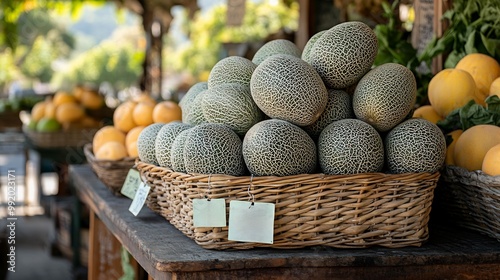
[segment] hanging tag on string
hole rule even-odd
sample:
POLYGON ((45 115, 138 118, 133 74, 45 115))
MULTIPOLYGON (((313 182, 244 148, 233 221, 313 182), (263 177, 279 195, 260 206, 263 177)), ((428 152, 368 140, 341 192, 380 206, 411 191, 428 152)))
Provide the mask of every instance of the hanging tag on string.
POLYGON ((136 193, 129 208, 129 211, 136 217, 143 207, 148 195, 150 190, 150 186, 149 186, 143 182, 141 182, 139 188, 138 188, 136 193))
POLYGON ((120 192, 122 194, 127 197, 131 199, 134 199, 136 192, 140 185, 141 184, 141 180, 139 171, 133 168, 131 168, 128 173, 125 180, 120 192))
POLYGON ((225 199, 211 199, 211 175, 209 175, 208 180, 208 188, 203 198, 199 199, 193 199, 193 223, 194 227, 224 227, 227 225, 226 216, 226 208, 225 199))

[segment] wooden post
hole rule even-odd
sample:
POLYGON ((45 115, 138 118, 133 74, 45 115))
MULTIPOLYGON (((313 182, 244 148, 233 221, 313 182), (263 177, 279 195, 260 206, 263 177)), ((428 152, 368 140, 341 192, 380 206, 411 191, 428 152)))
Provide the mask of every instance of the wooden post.
MULTIPOLYGON (((442 37, 444 32, 448 26, 448 22, 442 20, 442 16, 447 10, 451 8, 452 4, 452 0, 434 0, 434 19, 433 23, 434 31, 434 35, 438 38, 442 37)), ((432 73, 435 74, 442 70, 444 65, 444 62, 446 58, 446 54, 441 54, 432 60, 432 73)))

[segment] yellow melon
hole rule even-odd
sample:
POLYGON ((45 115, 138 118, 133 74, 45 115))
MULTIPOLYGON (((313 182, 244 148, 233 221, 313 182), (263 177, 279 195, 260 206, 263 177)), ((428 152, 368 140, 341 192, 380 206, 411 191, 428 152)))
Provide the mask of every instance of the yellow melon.
POLYGON ((141 132, 145 127, 146 126, 137 126, 131 130, 126 134, 125 143, 127 147, 130 143, 137 141, 138 137, 141 132))
POLYGON ((467 55, 460 60, 454 68, 466 71, 471 75, 475 82, 478 91, 475 99, 478 104, 485 105, 485 101, 484 101, 490 92, 490 87, 492 83, 496 78, 500 77, 500 64, 492 57, 485 54, 477 53, 467 55))
POLYGON ((81 94, 81 98, 80 101, 83 106, 88 109, 95 110, 96 110, 100 108, 104 105, 104 99, 102 95, 100 95, 97 91, 91 90, 83 90, 81 94))
POLYGON ((444 118, 452 111, 463 106, 475 98, 476 90, 476 86, 474 80, 470 74, 466 71, 458 69, 444 69, 435 75, 431 80, 428 87, 428 96, 430 104, 439 115, 444 118))
POLYGON ((500 77, 496 79, 492 82, 492 83, 490 87, 489 93, 490 97, 492 95, 496 95, 500 97, 500 77))
POLYGON ((96 159, 101 160, 119 160, 124 158, 128 156, 125 146, 120 142, 112 141, 110 142, 104 143, 97 151, 95 154, 96 159))
POLYGON ((439 121, 444 119, 435 111, 435 109, 430 105, 423 105, 425 106, 421 106, 414 111, 413 116, 415 118, 422 118, 427 120, 435 124, 439 121))
POLYGON ((125 146, 125 142, 126 134, 121 131, 115 127, 110 125, 101 128, 96 132, 93 138, 93 143, 92 141, 94 155, 102 145, 108 142, 117 142, 121 143, 125 146))
POLYGON ((452 137, 452 142, 448 145, 446 154, 445 163, 447 165, 455 165, 454 156, 454 151, 457 140, 463 132, 463 130, 459 129, 446 134, 452 137))
POLYGON ((76 103, 64 103, 56 107, 56 109, 55 116, 58 121, 62 123, 65 122, 73 122, 77 121, 81 119, 85 116, 85 112, 82 106, 76 103))
POLYGON ((31 119, 36 122, 43 118, 45 115, 45 111, 46 105, 49 103, 46 101, 42 101, 37 103, 36 103, 31 110, 31 119))
POLYGON ((148 101, 143 101, 138 103, 137 103, 134 109, 132 114, 133 120, 136 125, 142 126, 146 126, 153 123, 153 111, 155 107, 155 104, 148 101))
POLYGON ((74 103, 77 101, 75 97, 71 94, 67 92, 63 91, 57 91, 52 100, 53 104, 56 106, 58 106, 64 103, 74 103))
POLYGON ((178 121, 182 120, 182 111, 180 106, 176 103, 172 101, 162 101, 157 104, 154 108, 153 113, 153 119, 154 123, 168 123, 174 121, 178 121))
POLYGON ((499 176, 500 174, 500 144, 497 144, 488 150, 483 160, 482 167, 482 171, 487 174, 491 176, 499 176))
POLYGON ((133 119, 133 112, 136 105, 136 103, 131 101, 126 101, 118 106, 115 110, 113 114, 113 120, 114 126, 123 132, 126 133, 132 129, 133 128, 137 126, 133 119))
POLYGON ((45 111, 44 116, 47 118, 55 118, 56 116, 56 111, 57 107, 52 101, 48 101, 45 106, 45 111))
POLYGON ((455 165, 468 169, 470 171, 477 170, 481 170, 484 157, 488 150, 494 146, 500 143, 500 127, 493 125, 484 124, 474 126, 464 131, 457 141, 454 150, 454 157, 455 165))
POLYGON ((148 102, 154 104, 156 104, 156 102, 154 98, 149 95, 145 93, 142 93, 138 95, 132 97, 132 101, 137 103, 144 102, 148 102))

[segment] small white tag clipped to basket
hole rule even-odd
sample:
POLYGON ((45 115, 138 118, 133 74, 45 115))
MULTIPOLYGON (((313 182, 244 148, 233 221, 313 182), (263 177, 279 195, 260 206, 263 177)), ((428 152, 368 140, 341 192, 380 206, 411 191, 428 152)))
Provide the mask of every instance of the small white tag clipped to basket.
POLYGON ((229 215, 228 240, 246 242, 256 242, 260 243, 273 244, 275 209, 275 204, 270 203, 243 201, 231 201, 230 204, 229 215))
POLYGON ((226 216, 226 208, 225 199, 193 199, 193 223, 194 227, 224 227, 227 225, 226 216))
POLYGON ((131 168, 128 173, 125 180, 120 192, 125 196, 131 199, 134 199, 136 193, 138 188, 139 188, 141 181, 140 175, 139 171, 133 168, 131 168))
POLYGON ((129 208, 129 211, 135 216, 137 216, 139 212, 140 212, 144 205, 147 197, 151 187, 143 182, 141 182, 139 188, 138 188, 136 193, 129 208))

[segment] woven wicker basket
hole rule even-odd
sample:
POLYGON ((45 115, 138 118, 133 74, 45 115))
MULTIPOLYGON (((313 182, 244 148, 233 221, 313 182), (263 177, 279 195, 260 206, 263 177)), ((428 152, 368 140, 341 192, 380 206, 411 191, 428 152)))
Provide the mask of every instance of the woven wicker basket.
POLYGON ((76 147, 82 147, 86 144, 92 142, 93 137, 98 130, 98 128, 80 129, 72 129, 63 131, 51 132, 37 132, 23 125, 23 132, 29 142, 33 145, 40 148, 53 148, 76 147))
POLYGON ((146 204, 148 208, 161 215, 167 217, 170 213, 167 202, 164 200, 158 198, 168 197, 165 194, 166 189, 163 179, 169 177, 168 175, 171 171, 171 170, 153 165, 144 163, 136 159, 136 166, 139 171, 141 175, 142 181, 148 184, 151 188, 150 192, 146 200, 146 204))
POLYGON ((480 171, 469 171, 463 168, 455 166, 446 166, 438 183, 438 187, 436 191, 436 204, 438 213, 447 217, 455 223, 463 227, 471 229, 495 238, 500 241, 500 176, 489 176, 480 171))
POLYGON ((87 143, 84 147, 84 151, 87 161, 100 180, 111 190, 114 195, 120 196, 122 192, 120 192, 129 171, 133 167, 135 163, 135 158, 130 157, 115 161, 109 160, 100 160, 96 159, 92 151, 92 145, 87 143))
POLYGON ((377 173, 350 175, 338 175, 308 174, 282 177, 266 176, 261 177, 216 175, 197 175, 181 173, 139 162, 136 167, 144 174, 156 178, 147 182, 152 185, 161 210, 160 214, 181 231, 201 246, 208 249, 246 249, 258 247, 267 247, 288 249, 320 245, 342 248, 362 248, 376 245, 393 248, 409 246, 419 246, 428 239, 428 221, 439 173, 399 174, 400 175, 377 173), (192 206, 193 199, 206 197, 226 199, 227 212, 231 200, 247 201, 249 197, 249 185, 256 202, 275 203, 274 239, 273 244, 228 241, 228 227, 210 228, 197 228, 193 227, 192 206), (158 176, 163 178, 162 182, 157 181, 158 176))

